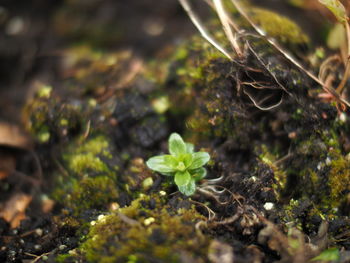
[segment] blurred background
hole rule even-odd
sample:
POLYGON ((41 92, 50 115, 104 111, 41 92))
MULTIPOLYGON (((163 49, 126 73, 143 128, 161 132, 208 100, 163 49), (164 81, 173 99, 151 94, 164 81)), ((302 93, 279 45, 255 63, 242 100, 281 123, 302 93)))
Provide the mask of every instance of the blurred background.
MULTIPOLYGON (((63 48, 81 44, 96 48, 117 50, 126 48, 146 59, 151 59, 166 51, 166 47, 178 44, 196 30, 176 0, 126 0, 122 1, 108 0, 33 0, 29 1, 21 0, 0 0, 0 120, 18 121, 20 117, 20 109, 30 91, 33 81, 39 81, 54 83, 60 80, 60 60, 63 48)), ((331 15, 321 8, 317 0, 254 0, 253 3, 276 11, 291 18, 300 25, 311 38, 315 45, 322 43, 326 38, 332 24, 331 15), (329 15, 330 20, 325 20, 324 16, 329 15)), ((204 17, 210 12, 200 0, 194 0, 194 4, 197 11, 204 17)))

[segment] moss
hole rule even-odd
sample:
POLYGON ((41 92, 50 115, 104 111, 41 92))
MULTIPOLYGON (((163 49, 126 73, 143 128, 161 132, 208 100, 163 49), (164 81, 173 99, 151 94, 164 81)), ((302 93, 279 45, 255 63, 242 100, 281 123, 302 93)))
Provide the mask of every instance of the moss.
POLYGON ((63 203, 65 207, 71 209, 74 215, 78 216, 87 209, 107 209, 108 204, 117 200, 119 193, 118 180, 116 167, 110 167, 109 162, 115 163, 117 161, 112 159, 111 146, 106 137, 99 135, 82 143, 79 139, 70 145, 63 156, 66 162, 67 170, 68 175, 63 175, 56 177, 57 185, 52 194, 55 200, 63 203))
POLYGON ((111 154, 108 149, 109 143, 105 137, 101 136, 98 136, 85 142, 77 147, 75 144, 73 147, 73 151, 65 155, 65 158, 71 171, 77 174, 82 174, 89 171, 97 172, 108 172, 108 168, 105 162, 101 160, 101 156, 111 160, 111 154))
POLYGON ((79 181, 75 181, 72 187, 73 191, 67 196, 66 202, 66 206, 72 208, 75 214, 92 208, 97 209, 105 209, 111 202, 116 200, 118 196, 118 189, 114 178, 111 178, 107 176, 96 176, 98 177, 91 178, 87 177, 79 181))
POLYGON ((102 154, 102 155, 107 157, 111 157, 111 155, 108 150, 109 143, 105 137, 101 136, 98 136, 94 138, 90 140, 89 140, 82 145, 77 149, 77 152, 87 152, 91 153, 95 155, 98 154, 102 154))
POLYGON ((69 160, 69 168, 76 173, 81 174, 84 172, 91 170, 96 172, 100 172, 107 171, 108 169, 104 162, 98 157, 94 156, 93 153, 87 153, 83 154, 78 154, 74 156, 72 156, 69 160))
POLYGON ((93 209, 107 210, 109 204, 116 201, 119 196, 120 191, 115 177, 112 177, 108 175, 100 175, 91 177, 86 177, 79 179, 74 179, 72 178, 63 182, 64 186, 60 183, 55 189, 52 194, 52 197, 58 202, 64 205, 65 208, 70 210, 74 216, 80 217, 82 213, 86 213, 88 210, 93 209))
POLYGON ((339 205, 347 199, 347 195, 350 190, 350 163, 349 159, 338 153, 332 152, 330 156, 331 160, 329 167, 330 168, 329 175, 329 180, 328 184, 330 189, 330 197, 333 207, 339 207, 339 205))
POLYGON ((141 60, 135 56, 131 51, 107 52, 100 49, 95 49, 87 45, 80 45, 64 50, 65 73, 69 75, 69 78, 64 79, 65 88, 70 90, 71 94, 75 94, 79 96, 89 96, 90 99, 94 97, 99 98, 108 92, 111 93, 111 87, 118 88, 129 83, 134 76, 130 75, 129 79, 122 78, 125 75, 130 74, 130 71, 136 75, 140 70, 141 60))
POLYGON ((106 158, 111 159, 111 154, 108 150, 109 144, 105 137, 101 136, 97 136, 96 138, 91 139, 79 146, 72 152, 66 155, 65 158, 67 160, 69 168, 75 173, 80 174, 84 174, 82 173, 90 171, 99 172, 108 172, 108 168, 105 162, 101 160, 101 156, 106 158))
POLYGON ((71 259, 72 261, 72 255, 66 254, 62 254, 57 256, 56 255, 55 262, 59 263, 70 262, 71 259))
POLYGON ((275 38, 281 42, 285 44, 298 45, 304 45, 310 42, 308 38, 302 31, 298 25, 286 17, 280 15, 274 12, 265 9, 259 8, 250 8, 249 11, 252 20, 259 25, 262 29, 266 31, 268 36, 275 38))
POLYGON ((81 246, 79 250, 82 258, 89 262, 99 262, 103 263, 112 262, 151 262, 155 261, 182 262, 186 258, 194 262, 207 262, 207 252, 209 240, 198 234, 194 225, 204 218, 191 209, 175 209, 166 205, 165 200, 154 195, 151 196, 144 196, 132 202, 129 207, 121 208, 116 212, 104 217, 91 227, 88 238, 81 246))

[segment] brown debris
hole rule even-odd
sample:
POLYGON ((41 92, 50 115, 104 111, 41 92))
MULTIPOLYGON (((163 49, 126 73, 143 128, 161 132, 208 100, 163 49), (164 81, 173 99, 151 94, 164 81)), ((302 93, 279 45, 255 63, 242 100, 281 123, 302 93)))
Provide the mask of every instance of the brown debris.
POLYGON ((17 193, 12 196, 6 203, 1 205, 0 208, 0 217, 10 224, 11 228, 15 228, 19 226, 21 221, 26 218, 25 213, 25 211, 28 206, 32 200, 32 196, 21 193, 17 193))
POLYGON ((31 144, 31 140, 29 138, 18 126, 4 122, 0 122, 0 145, 4 145, 14 147, 27 149, 30 148, 31 144))

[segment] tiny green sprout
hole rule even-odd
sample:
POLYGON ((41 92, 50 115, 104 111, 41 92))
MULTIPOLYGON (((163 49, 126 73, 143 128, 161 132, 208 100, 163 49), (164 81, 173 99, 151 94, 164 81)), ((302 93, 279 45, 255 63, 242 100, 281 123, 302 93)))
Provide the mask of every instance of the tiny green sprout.
POLYGON ((196 187, 196 182, 205 177, 207 173, 205 168, 202 167, 211 159, 207 152, 194 152, 194 145, 189 143, 185 143, 180 135, 176 133, 172 133, 169 138, 168 145, 170 154, 151 157, 146 163, 149 168, 166 176, 174 176, 174 180, 180 192, 188 196, 194 194, 196 187))

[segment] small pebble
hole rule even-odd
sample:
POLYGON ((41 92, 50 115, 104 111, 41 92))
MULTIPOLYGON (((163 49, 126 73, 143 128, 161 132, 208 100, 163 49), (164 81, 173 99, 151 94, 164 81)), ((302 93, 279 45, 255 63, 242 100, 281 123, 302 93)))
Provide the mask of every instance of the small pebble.
POLYGON ((104 219, 105 217, 105 215, 99 215, 97 219, 99 221, 104 219))
POLYGON ((155 219, 152 217, 148 218, 144 220, 144 225, 147 226, 155 222, 155 219))
POLYGON ((67 246, 65 245, 60 245, 59 248, 59 250, 63 250, 67 248, 67 246))
POLYGON ((345 113, 341 113, 339 117, 340 121, 344 123, 347 121, 347 115, 345 113))
POLYGON ((264 204, 264 208, 268 211, 273 209, 274 208, 274 204, 270 202, 268 202, 264 204))
POLYGON ((43 230, 39 228, 35 230, 35 232, 38 236, 42 236, 43 234, 43 230))
POLYGON ((41 249, 41 245, 38 245, 38 244, 34 246, 35 251, 36 250, 40 250, 41 249))
POLYGON ((120 205, 116 202, 114 202, 110 204, 110 210, 114 211, 115 210, 119 209, 120 207, 120 205))

